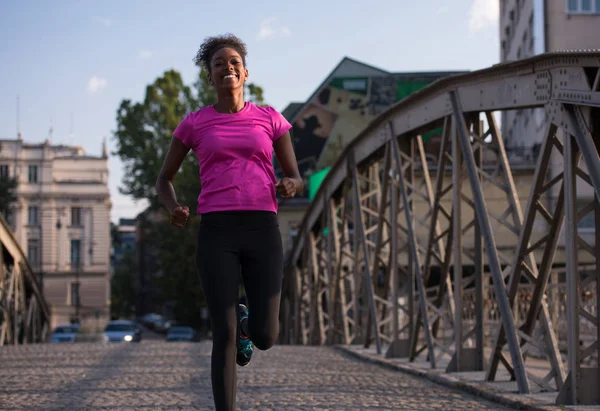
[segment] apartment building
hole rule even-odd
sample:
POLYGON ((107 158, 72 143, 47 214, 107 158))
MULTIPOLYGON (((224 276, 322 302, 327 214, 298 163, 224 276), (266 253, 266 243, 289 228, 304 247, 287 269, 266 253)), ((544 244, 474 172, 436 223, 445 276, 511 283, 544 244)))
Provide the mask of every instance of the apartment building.
POLYGON ((26 143, 20 137, 15 140, 0 140, 0 175, 18 179, 17 200, 7 218, 34 271, 37 275, 52 313, 52 326, 78 321, 85 328, 93 330, 103 327, 110 315, 110 226, 109 215, 111 206, 108 185, 108 167, 106 147, 100 157, 87 155, 82 147, 49 144, 48 139, 44 143, 34 144, 26 143))
MULTIPOLYGON (((600 0, 500 0, 500 61, 505 62, 524 58, 547 52, 574 50, 600 49, 600 0)), ((513 148, 508 153, 511 162, 526 161, 535 162, 544 136, 544 129, 547 117, 544 109, 529 109, 523 110, 504 112, 502 118, 502 130, 506 146, 513 148)), ((594 221, 593 213, 589 213, 579 223, 579 228, 593 242, 594 221)), ((579 182, 577 188, 577 196, 581 203, 589 202, 593 197, 591 186, 579 182)), ((551 161, 552 176, 564 170, 562 157, 556 155, 551 161)), ((558 138, 563 139, 562 131, 559 130, 558 138)), ((558 193, 553 194, 554 200, 558 193)))
MULTIPOLYGON (((500 61, 504 62, 522 59, 547 52, 570 50, 600 49, 600 0, 500 0, 500 61)), ((543 128, 546 118, 545 110, 540 109, 530 109, 504 113, 502 120, 503 135, 507 146, 518 148, 512 156, 528 156, 543 139, 543 128)))

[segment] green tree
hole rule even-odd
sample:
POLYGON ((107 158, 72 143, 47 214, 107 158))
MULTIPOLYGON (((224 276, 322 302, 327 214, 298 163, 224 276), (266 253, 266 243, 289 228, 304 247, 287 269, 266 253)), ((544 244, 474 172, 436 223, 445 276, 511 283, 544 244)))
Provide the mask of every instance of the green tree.
MULTIPOLYGON (((181 120, 189 113, 216 102, 217 98, 214 88, 210 86, 207 72, 201 69, 191 87, 186 85, 178 71, 168 70, 147 87, 143 101, 137 103, 125 98, 117 109, 117 127, 114 133, 116 148, 114 154, 122 160, 125 170, 120 191, 138 200, 143 199, 148 200, 152 209, 157 210, 161 208, 155 193, 155 183, 171 140, 173 132, 181 120)), ((187 227, 182 230, 168 225, 168 212, 163 209, 159 213, 164 214, 163 222, 151 224, 146 228, 148 242, 145 246, 146 250, 152 249, 156 257, 154 270, 156 286, 160 288, 162 296, 156 300, 157 304, 169 304, 172 308, 175 319, 193 326, 198 325, 200 309, 204 301, 195 269, 195 234, 198 223, 198 217, 192 217, 187 227)), ((188 206, 193 214, 196 208, 200 186, 197 160, 193 153, 188 153, 174 181, 174 185, 179 203, 188 206)), ((123 310, 135 304, 124 303, 121 298, 135 299, 135 293, 127 292, 129 281, 124 274, 114 281, 113 285, 118 291, 114 301, 115 309, 123 310)), ((257 104, 264 104, 263 88, 252 83, 246 86, 247 99, 257 104)))
POLYGON ((114 318, 130 318, 134 316, 135 312, 135 279, 137 267, 136 260, 136 254, 134 250, 128 250, 122 256, 120 260, 115 262, 115 269, 111 281, 111 316, 114 318))
POLYGON ((156 301, 159 305, 170 306, 174 318, 177 322, 196 328, 200 327, 200 308, 206 305, 204 295, 195 268, 195 260, 196 234, 199 224, 200 217, 193 215, 185 228, 176 228, 167 224, 153 224, 149 230, 149 238, 153 239, 152 243, 155 251, 155 271, 160 274, 153 279, 153 285, 162 291, 156 301))
POLYGON ((248 83, 246 86, 246 92, 249 97, 249 100, 258 105, 264 105, 264 93, 263 88, 253 83, 248 83))
MULTIPOLYGON (((120 192, 136 199, 147 199, 153 207, 158 206, 154 186, 174 130, 185 115, 197 109, 199 104, 191 88, 185 85, 180 74, 173 70, 166 72, 152 84, 147 86, 144 101, 135 103, 128 99, 122 101, 117 111, 117 128, 114 134, 118 149, 113 153, 120 157, 124 164, 125 170, 120 192)), ((193 156, 186 156, 174 185, 182 203, 191 205, 199 188, 198 179, 198 166, 193 156)))
POLYGON ((8 218, 10 212, 10 208, 11 204, 17 200, 16 195, 16 191, 18 184, 17 180, 14 178, 0 178, 0 213, 6 218, 8 218))
POLYGON ((205 106, 212 105, 217 102, 217 97, 216 90, 210 84, 207 71, 201 68, 198 73, 198 77, 194 83, 194 87, 196 91, 197 95, 198 108, 205 106))

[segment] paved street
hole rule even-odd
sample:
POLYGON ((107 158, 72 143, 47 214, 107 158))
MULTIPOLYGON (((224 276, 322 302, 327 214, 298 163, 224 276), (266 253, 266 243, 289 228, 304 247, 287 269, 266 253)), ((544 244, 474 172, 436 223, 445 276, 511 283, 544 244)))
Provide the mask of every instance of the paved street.
MULTIPOLYGON (((213 409, 210 385, 210 342, 192 344, 142 340, 141 344, 106 345, 102 344, 7 346, 0 348, 0 409, 88 410, 103 409, 213 409)), ((395 409, 424 410, 428 409, 461 410, 503 409, 502 407, 472 396, 443 387, 430 382, 353 359, 331 348, 278 346, 267 352, 258 352, 249 366, 238 370, 238 410, 390 410, 395 409)))

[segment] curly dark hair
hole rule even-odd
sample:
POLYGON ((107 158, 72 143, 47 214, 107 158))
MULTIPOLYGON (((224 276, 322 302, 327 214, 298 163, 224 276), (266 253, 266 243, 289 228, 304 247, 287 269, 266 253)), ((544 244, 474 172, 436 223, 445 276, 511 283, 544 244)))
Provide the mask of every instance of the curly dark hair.
POLYGON ((217 51, 223 48, 231 48, 238 52, 242 59, 244 66, 246 66, 247 49, 245 43, 233 34, 228 33, 223 35, 207 37, 201 45, 194 59, 195 64, 199 66, 203 66, 210 74, 211 70, 210 66, 212 58, 217 51))

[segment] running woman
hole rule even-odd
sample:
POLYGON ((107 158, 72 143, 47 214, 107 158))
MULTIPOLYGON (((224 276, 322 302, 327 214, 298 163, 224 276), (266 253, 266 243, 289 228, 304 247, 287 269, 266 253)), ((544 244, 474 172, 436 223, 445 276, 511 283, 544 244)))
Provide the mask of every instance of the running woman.
POLYGON ((208 304, 213 334, 211 366, 212 390, 217 411, 233 411, 236 403, 236 365, 245 366, 251 359, 254 347, 265 351, 273 346, 279 333, 278 321, 283 270, 283 252, 277 217, 277 194, 284 198, 290 198, 303 191, 304 185, 299 173, 289 131, 292 125, 272 107, 260 107, 244 99, 244 85, 249 75, 246 66, 247 48, 241 40, 230 34, 206 38, 194 60, 208 71, 210 83, 216 89, 217 103, 187 115, 175 130, 156 185, 159 200, 171 213, 170 224, 183 228, 189 216, 189 208, 178 203, 172 183, 186 154, 192 149, 198 158, 201 189, 196 212, 201 215, 196 248, 196 268, 208 304), (274 151, 285 177, 276 182, 272 159, 274 151), (243 282, 249 308, 238 303, 240 276, 243 282))

